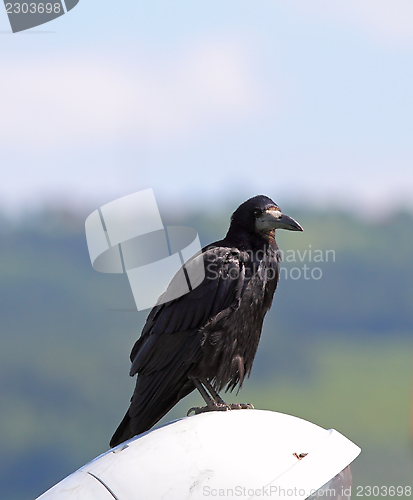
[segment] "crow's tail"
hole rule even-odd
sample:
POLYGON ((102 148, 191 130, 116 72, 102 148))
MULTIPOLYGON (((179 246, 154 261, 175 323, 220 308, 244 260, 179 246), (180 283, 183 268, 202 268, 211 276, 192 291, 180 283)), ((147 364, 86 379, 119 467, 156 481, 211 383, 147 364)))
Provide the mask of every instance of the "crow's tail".
POLYGON ((131 423, 131 419, 129 415, 129 409, 125 415, 112 437, 110 441, 110 447, 112 448, 125 441, 133 437, 133 435, 130 424, 131 423))

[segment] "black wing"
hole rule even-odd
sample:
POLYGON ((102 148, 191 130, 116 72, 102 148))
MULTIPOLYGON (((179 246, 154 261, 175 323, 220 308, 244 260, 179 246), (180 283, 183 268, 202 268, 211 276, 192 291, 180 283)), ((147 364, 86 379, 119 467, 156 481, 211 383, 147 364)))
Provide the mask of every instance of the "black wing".
POLYGON ((231 314, 238 306, 248 282, 245 271, 245 255, 237 250, 226 247, 208 247, 200 257, 204 259, 205 277, 200 285, 185 295, 172 301, 154 307, 149 315, 141 336, 132 349, 131 358, 132 364, 130 374, 138 376, 130 407, 123 420, 114 434, 110 443, 112 447, 136 435, 146 431, 154 425, 181 399, 194 390, 195 386, 188 376, 199 359, 202 341, 202 327, 208 323, 216 321, 231 314))
MULTIPOLYGON (((131 356, 132 365, 130 372, 132 376, 138 373, 146 373, 162 368, 170 362, 171 357, 175 357, 185 338, 184 331, 189 338, 208 322, 215 321, 238 307, 248 281, 245 271, 245 254, 235 249, 223 247, 215 247, 207 249, 200 257, 204 259, 205 277, 201 284, 186 294, 174 300, 154 307, 148 317, 141 336, 132 349, 131 356)), ((190 351, 181 354, 188 363, 190 359, 190 351)))

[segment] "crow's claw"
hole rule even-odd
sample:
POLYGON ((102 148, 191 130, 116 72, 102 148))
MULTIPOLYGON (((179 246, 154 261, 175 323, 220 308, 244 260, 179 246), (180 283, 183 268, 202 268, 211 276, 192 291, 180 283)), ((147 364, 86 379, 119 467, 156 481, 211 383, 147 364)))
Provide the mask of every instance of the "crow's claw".
POLYGON ((230 405, 217 403, 219 404, 212 404, 208 406, 200 407, 193 407, 188 410, 187 415, 188 416, 190 416, 193 411, 194 416, 195 415, 207 412, 214 411, 227 411, 231 410, 231 409, 230 405))
POLYGON ((231 410, 242 409, 254 409, 254 407, 252 404, 248 403, 231 403, 233 404, 229 404, 231 410))
POLYGON ((251 404, 242 403, 222 404, 218 403, 216 404, 212 404, 208 406, 200 407, 193 407, 188 410, 187 416, 191 416, 192 412, 195 415, 207 412, 214 411, 225 411, 243 409, 252 409, 255 407, 251 404))

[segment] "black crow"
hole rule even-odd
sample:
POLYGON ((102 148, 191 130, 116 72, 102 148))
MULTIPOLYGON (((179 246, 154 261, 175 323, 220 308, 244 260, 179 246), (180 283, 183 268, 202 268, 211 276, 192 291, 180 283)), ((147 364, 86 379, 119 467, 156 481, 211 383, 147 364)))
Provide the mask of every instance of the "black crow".
POLYGON ((150 429, 180 400, 196 388, 200 390, 210 409, 246 408, 250 405, 226 405, 217 393, 223 389, 232 391, 237 385, 241 387, 245 376, 249 376, 260 338, 264 317, 271 305, 279 277, 280 255, 275 239, 275 230, 279 228, 296 231, 302 231, 301 225, 281 212, 280 208, 269 198, 261 195, 252 198, 241 204, 231 217, 230 227, 224 239, 211 244, 201 250, 206 276, 200 285, 181 297, 156 306, 151 310, 140 337, 133 347, 130 358, 132 363, 130 376, 138 375, 135 388, 128 411, 110 441, 111 447, 150 429))

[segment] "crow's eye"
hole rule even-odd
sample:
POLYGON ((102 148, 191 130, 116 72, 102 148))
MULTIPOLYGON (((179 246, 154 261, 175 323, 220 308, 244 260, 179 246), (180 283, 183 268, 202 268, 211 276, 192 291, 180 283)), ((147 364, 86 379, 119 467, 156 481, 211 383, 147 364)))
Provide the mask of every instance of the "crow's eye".
POLYGON ((253 215, 254 213, 254 217, 258 218, 262 213, 262 211, 257 209, 255 211, 254 209, 253 215))

